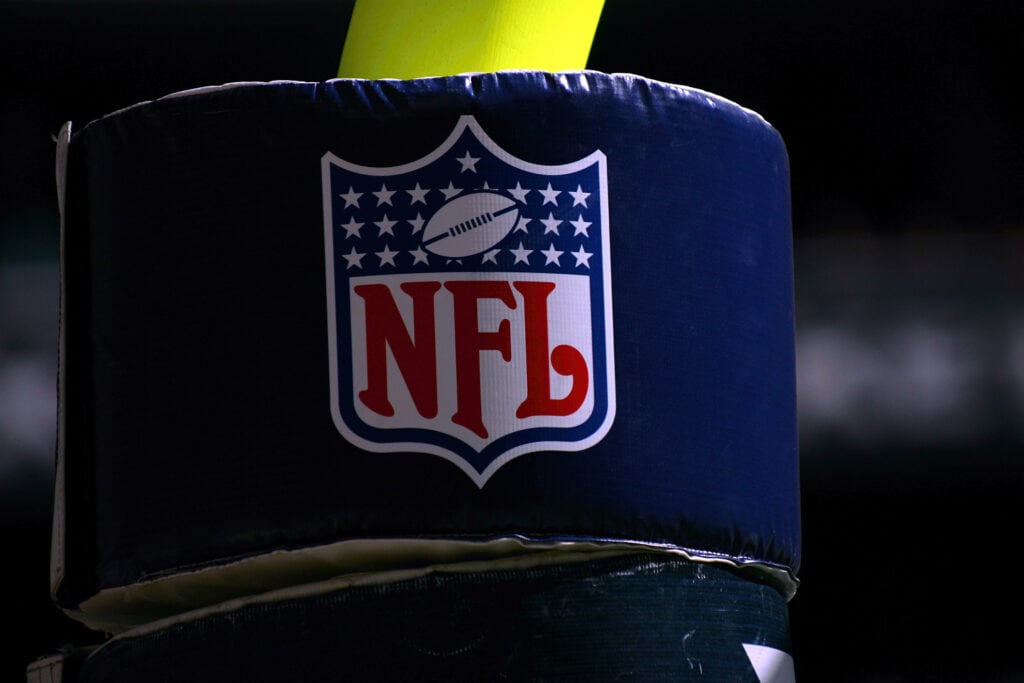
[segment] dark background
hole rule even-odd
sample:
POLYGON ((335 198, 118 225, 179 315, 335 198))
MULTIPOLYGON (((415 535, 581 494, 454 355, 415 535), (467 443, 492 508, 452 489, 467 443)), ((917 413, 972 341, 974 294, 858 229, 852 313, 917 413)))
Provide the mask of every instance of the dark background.
MULTIPOLYGON (((1017 570, 1024 448, 1024 117, 1021 99, 1024 4, 1017 2, 752 2, 607 0, 588 66, 606 72, 629 72, 712 91, 759 112, 782 133, 790 152, 794 220, 804 536, 803 585, 790 606, 797 676, 800 681, 1024 681, 1020 649, 1021 580, 1017 570)), ((0 0, 0 455, 0 573, 10 634, 0 642, 0 680, 20 680, 25 663, 64 644, 95 639, 50 606, 47 589, 56 401, 58 219, 54 189, 52 138, 66 119, 81 124, 115 109, 182 89, 237 80, 323 80, 335 74, 352 0, 248 2, 12 2, 0 0)))

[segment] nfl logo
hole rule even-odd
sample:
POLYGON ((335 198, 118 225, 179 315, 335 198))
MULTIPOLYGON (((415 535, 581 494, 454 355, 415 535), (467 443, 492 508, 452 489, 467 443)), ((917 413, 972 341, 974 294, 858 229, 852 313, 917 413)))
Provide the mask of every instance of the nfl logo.
POLYGON ((541 451, 577 451, 593 446, 607 434, 615 415, 615 402, 606 159, 601 151, 564 165, 539 165, 515 158, 492 141, 472 116, 462 116, 448 138, 428 156, 397 167, 369 167, 351 163, 327 152, 322 162, 332 416, 339 431, 352 444, 373 452, 420 452, 440 456, 458 466, 481 488, 500 467, 519 455, 541 451))

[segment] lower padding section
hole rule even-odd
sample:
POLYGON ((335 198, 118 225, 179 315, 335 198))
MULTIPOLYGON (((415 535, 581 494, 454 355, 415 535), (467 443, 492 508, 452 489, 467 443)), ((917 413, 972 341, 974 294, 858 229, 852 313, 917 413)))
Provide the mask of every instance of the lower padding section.
POLYGON ((132 631, 108 641, 79 665, 73 679, 80 683, 131 681, 216 681, 431 680, 462 681, 501 680, 782 681, 790 678, 764 678, 763 653, 768 652, 791 668, 787 601, 773 587, 755 583, 721 566, 643 555, 524 570, 432 575, 383 585, 256 600, 132 631))

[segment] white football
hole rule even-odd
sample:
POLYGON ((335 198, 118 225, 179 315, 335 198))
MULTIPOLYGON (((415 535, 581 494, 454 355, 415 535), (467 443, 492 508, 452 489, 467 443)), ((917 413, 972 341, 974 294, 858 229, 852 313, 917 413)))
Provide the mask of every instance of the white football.
POLYGON ((431 253, 450 258, 460 258, 484 252, 493 247, 514 229, 520 217, 520 211, 514 199, 495 192, 477 191, 458 196, 444 204, 428 221, 424 230, 422 246, 431 253))

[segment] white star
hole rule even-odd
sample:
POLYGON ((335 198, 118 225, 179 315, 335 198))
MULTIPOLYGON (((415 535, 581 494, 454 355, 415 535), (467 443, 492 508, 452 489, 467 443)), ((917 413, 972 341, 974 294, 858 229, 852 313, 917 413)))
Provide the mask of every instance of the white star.
POLYGON ((594 254, 584 251, 582 244, 577 252, 569 252, 576 258, 576 267, 584 266, 589 268, 589 258, 594 254))
POLYGON ((349 192, 338 195, 346 201, 344 209, 355 205, 358 209, 358 201, 363 193, 356 193, 351 185, 348 191, 349 192))
POLYGON ((458 194, 462 191, 462 188, 455 188, 450 180, 447 188, 443 188, 439 190, 445 195, 446 200, 450 199, 458 194))
POLYGON ((526 196, 531 190, 522 188, 520 183, 517 181, 516 187, 507 191, 516 199, 516 200, 525 204, 527 203, 526 196))
POLYGON ((555 250, 552 242, 547 250, 540 251, 546 257, 545 265, 554 264, 560 266, 559 258, 565 252, 561 251, 555 250))
POLYGON ((408 223, 412 226, 412 230, 411 234, 415 234, 423 228, 425 221, 418 212, 415 219, 408 219, 408 223))
POLYGON ((417 263, 421 263, 429 265, 428 258, 428 254, 418 247, 416 249, 409 252, 413 257, 413 266, 417 263))
POLYGON ((531 219, 523 218, 524 219, 518 220, 513 232, 517 232, 520 231, 529 234, 528 224, 531 219))
POLYGON ((582 214, 575 220, 569 223, 575 227, 574 236, 582 234, 587 237, 589 237, 588 228, 593 223, 584 221, 582 218, 582 214))
POLYGON ((561 194, 561 191, 553 190, 551 185, 549 181, 545 190, 539 190, 544 197, 542 205, 549 203, 555 204, 557 207, 557 201, 556 199, 557 195, 561 194))
POLYGON ((343 256, 348 263, 346 270, 354 267, 361 268, 360 260, 365 254, 357 252, 354 246, 349 254, 343 254, 343 256))
POLYGON ((562 221, 558 219, 554 219, 553 215, 550 211, 547 219, 539 219, 545 226, 544 235, 552 232, 559 235, 558 226, 562 221))
POLYGON ((588 208, 586 200, 590 195, 591 193, 582 191, 581 185, 578 184, 576 191, 570 191, 569 193, 573 198, 573 207, 582 204, 586 208, 588 208))
POLYGON ((496 259, 501 250, 497 249, 492 249, 484 254, 482 257, 481 264, 489 262, 493 263, 498 266, 496 259))
POLYGON ((359 239, 360 235, 360 229, 365 223, 356 222, 353 216, 349 222, 341 225, 346 231, 346 239, 354 237, 359 239))
POLYGON ((522 262, 523 263, 529 264, 529 256, 533 251, 524 248, 522 242, 520 242, 519 247, 510 251, 515 257, 513 264, 522 262))
POLYGON ((378 236, 382 236, 386 233, 394 236, 393 227, 398 221, 388 219, 386 212, 380 221, 373 223, 378 227, 379 231, 378 236))
POLYGON ((380 260, 380 265, 383 266, 387 264, 393 267, 395 266, 394 259, 398 252, 392 251, 385 243, 384 250, 375 253, 380 260))
POLYGON ((395 191, 387 189, 386 184, 382 183, 381 191, 374 191, 373 193, 377 198, 377 206, 384 204, 392 205, 391 199, 395 191))
POLYGON ((485 190, 489 190, 491 189, 487 181, 484 181, 484 182, 481 188, 479 189, 485 190))
POLYGON ((426 204, 425 196, 430 190, 421 188, 419 183, 417 181, 415 188, 406 191, 411 197, 411 204, 420 203, 426 204))
POLYGON ((467 150, 464 157, 456 159, 462 167, 460 173, 468 170, 476 173, 475 164, 481 159, 471 156, 468 150, 467 150))

